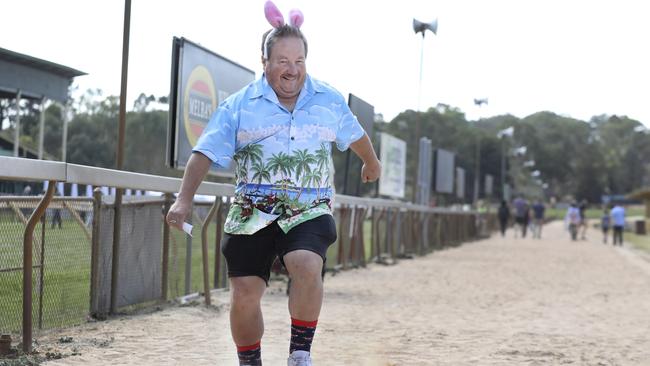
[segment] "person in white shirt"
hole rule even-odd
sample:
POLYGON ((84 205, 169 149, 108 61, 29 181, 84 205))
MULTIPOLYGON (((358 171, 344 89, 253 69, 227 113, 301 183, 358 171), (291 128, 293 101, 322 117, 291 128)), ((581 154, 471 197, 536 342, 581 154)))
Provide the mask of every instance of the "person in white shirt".
POLYGON ((577 240, 578 228, 581 222, 581 218, 580 211, 576 202, 573 202, 567 210, 565 217, 565 225, 569 231, 571 235, 573 241, 577 240))

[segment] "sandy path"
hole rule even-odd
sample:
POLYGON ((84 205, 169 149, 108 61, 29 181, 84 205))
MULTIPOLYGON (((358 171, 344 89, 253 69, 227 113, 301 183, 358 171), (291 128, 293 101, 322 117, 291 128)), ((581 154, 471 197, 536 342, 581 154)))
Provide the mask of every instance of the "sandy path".
MULTIPOLYGON (((347 271, 326 279, 326 297, 313 349, 314 364, 319 366, 356 365, 650 365, 650 264, 624 248, 601 245, 599 232, 590 230, 591 241, 570 242, 559 222, 546 226, 543 240, 514 239, 510 231, 504 240, 499 236, 431 254, 414 260, 403 260, 396 266, 371 266, 367 269, 347 271)), ((150 314, 125 317, 65 330, 40 339, 51 342, 62 336, 72 336, 75 342, 55 345, 68 354, 74 346, 82 354, 51 362, 46 365, 238 365, 229 332, 227 309, 228 293, 221 293, 216 297, 217 309, 206 309, 201 306, 170 308, 150 314)), ((289 331, 286 298, 280 284, 274 284, 267 292, 263 301, 266 329, 262 350, 265 366, 286 365, 289 331)))

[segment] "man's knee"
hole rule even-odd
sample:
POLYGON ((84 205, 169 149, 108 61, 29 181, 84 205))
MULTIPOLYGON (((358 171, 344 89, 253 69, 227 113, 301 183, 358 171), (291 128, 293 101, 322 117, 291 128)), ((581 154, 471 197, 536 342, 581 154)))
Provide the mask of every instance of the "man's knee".
POLYGON ((253 276, 249 276, 245 277, 231 277, 231 295, 233 304, 249 305, 259 304, 260 301, 265 289, 266 284, 263 279, 253 276))
POLYGON ((321 256, 313 252, 306 250, 298 250, 287 253, 284 257, 284 261, 290 276, 294 280, 319 280, 321 279, 323 264, 323 260, 321 256))

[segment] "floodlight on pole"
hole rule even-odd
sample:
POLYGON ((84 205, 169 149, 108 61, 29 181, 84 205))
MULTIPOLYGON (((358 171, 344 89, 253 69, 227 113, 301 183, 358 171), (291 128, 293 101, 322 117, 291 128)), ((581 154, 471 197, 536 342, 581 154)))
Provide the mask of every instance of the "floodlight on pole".
MULTIPOLYGON (((477 134, 476 154, 475 161, 476 165, 475 170, 474 189, 473 200, 473 204, 477 207, 478 203, 480 187, 480 134, 477 134)), ((488 104, 488 98, 474 98, 474 104, 480 108, 483 104, 488 104)))
POLYGON ((437 19, 429 23, 425 23, 417 20, 414 17, 412 26, 414 31, 416 34, 421 33, 422 35, 420 62, 419 85, 418 96, 418 103, 417 107, 418 111, 420 110, 421 94, 422 83, 423 67, 423 59, 424 41, 427 29, 433 33, 433 34, 437 34, 438 23, 437 19))
MULTIPOLYGON (((420 67, 418 87, 417 113, 416 118, 416 147, 415 156, 418 160, 416 166, 420 167, 420 155, 421 153, 419 149, 420 135, 420 116, 419 114, 421 106, 422 83, 423 69, 423 61, 424 43, 425 35, 427 30, 431 31, 433 34, 437 34, 438 21, 436 19, 429 23, 425 23, 417 20, 414 17, 412 25, 413 30, 416 34, 421 33, 422 37, 420 59, 420 67)), ((412 198, 412 202, 417 202, 418 183, 419 179, 414 179, 412 198)), ((418 176, 420 173, 418 170, 418 176)))

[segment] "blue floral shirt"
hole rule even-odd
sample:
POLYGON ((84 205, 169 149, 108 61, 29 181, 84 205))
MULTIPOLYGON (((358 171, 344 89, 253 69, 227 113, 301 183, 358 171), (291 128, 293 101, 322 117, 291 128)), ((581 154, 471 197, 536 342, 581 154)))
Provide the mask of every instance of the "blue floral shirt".
POLYGON ((261 77, 221 103, 192 151, 204 154, 218 167, 227 168, 234 160, 236 182, 235 199, 225 223, 225 232, 232 234, 252 234, 276 221, 285 233, 300 223, 324 214, 331 214, 332 186, 331 143, 335 142, 339 150, 343 151, 363 136, 365 132, 339 92, 327 84, 307 76, 293 111, 289 111, 281 104, 265 77, 261 77))

